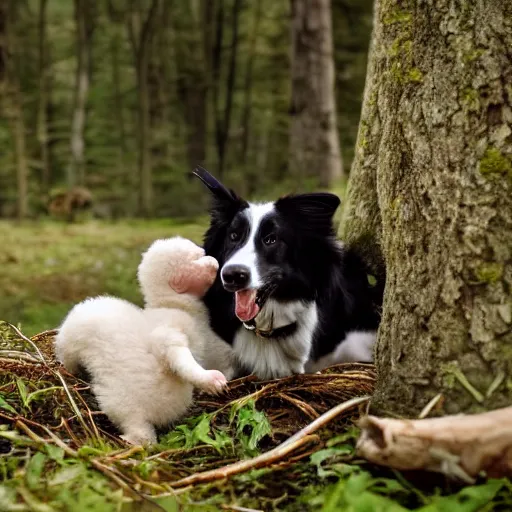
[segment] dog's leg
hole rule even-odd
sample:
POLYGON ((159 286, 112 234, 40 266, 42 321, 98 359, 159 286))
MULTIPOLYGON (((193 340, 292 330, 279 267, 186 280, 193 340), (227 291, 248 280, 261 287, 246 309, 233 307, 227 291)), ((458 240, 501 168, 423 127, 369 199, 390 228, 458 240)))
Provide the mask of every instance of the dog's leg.
POLYGON ((151 334, 158 351, 165 357, 171 370, 182 379, 207 392, 217 394, 227 385, 226 377, 220 371, 214 370, 206 370, 197 362, 189 348, 189 344, 188 337, 181 331, 173 328, 160 326, 154 329, 151 334))

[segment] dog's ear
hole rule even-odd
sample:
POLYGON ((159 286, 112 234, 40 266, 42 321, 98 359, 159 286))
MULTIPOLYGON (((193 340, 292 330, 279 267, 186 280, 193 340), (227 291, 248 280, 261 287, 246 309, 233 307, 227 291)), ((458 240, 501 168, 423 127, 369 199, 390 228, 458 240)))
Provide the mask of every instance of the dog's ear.
POLYGON ((237 195, 233 190, 227 188, 204 168, 198 166, 192 174, 199 178, 212 194, 213 202, 211 211, 212 217, 212 221, 228 220, 232 219, 239 210, 248 206, 248 203, 237 195))
POLYGON ((299 224, 304 228, 321 235, 332 234, 333 230, 332 218, 338 207, 341 201, 336 195, 329 193, 310 193, 306 194, 291 195, 283 197, 276 201, 275 207, 277 211, 299 224))

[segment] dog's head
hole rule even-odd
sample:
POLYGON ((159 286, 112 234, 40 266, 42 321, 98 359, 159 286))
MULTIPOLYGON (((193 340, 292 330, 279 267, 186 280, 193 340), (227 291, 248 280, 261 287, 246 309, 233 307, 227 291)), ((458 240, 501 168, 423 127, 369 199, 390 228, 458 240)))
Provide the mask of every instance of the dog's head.
POLYGON ((338 197, 329 193, 315 193, 286 196, 274 202, 259 204, 249 203, 227 188, 204 169, 198 168, 194 172, 212 193, 211 224, 205 236, 204 250, 219 261, 221 283, 225 290, 235 293, 235 313, 244 323, 255 318, 267 299, 271 296, 278 300, 292 300, 298 296, 305 299, 312 298, 315 292, 309 285, 308 275, 317 260, 316 254, 321 251, 326 242, 332 244, 334 237, 332 218, 340 202, 338 197))

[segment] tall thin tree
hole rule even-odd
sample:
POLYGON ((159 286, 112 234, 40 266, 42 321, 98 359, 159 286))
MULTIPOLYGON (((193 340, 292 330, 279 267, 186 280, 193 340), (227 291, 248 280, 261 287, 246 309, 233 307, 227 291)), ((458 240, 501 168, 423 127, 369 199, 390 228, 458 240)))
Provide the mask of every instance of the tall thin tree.
POLYGON ((314 178, 321 186, 326 187, 342 176, 342 164, 336 120, 336 105, 334 87, 334 67, 332 33, 331 6, 330 0, 292 0, 292 91, 290 149, 290 172, 303 178, 314 178))
POLYGON ((28 213, 28 189, 29 169, 26 151, 26 138, 23 105, 23 96, 20 81, 19 50, 20 46, 16 37, 16 25, 18 21, 18 5, 12 0, 0 0, 0 89, 2 101, 2 110, 9 122, 14 145, 17 199, 16 206, 16 212, 19 219, 25 218, 28 213))
POLYGON ((48 193, 51 179, 49 143, 48 120, 49 85, 50 71, 49 50, 47 38, 47 0, 40 0, 39 5, 38 34, 39 88, 37 127, 37 136, 39 144, 39 152, 41 171, 41 189, 44 194, 48 193))
POLYGON ((83 186, 85 179, 85 138, 86 112, 90 84, 92 41, 94 26, 93 14, 94 4, 84 0, 74 0, 75 10, 76 44, 77 52, 77 63, 75 85, 74 103, 72 116, 70 145, 71 157, 67 174, 67 183, 70 188, 78 184, 83 186))
POLYGON ((218 166, 217 170, 219 177, 223 174, 225 165, 227 144, 229 137, 232 115, 232 111, 235 88, 237 61, 237 57, 239 42, 239 18, 242 5, 241 0, 233 0, 231 12, 231 39, 225 90, 225 99, 223 109, 220 108, 220 102, 221 90, 220 86, 221 80, 221 67, 223 48, 224 18, 225 17, 224 6, 224 0, 219 0, 217 5, 216 22, 216 31, 212 62, 213 98, 215 117, 215 138, 216 142, 218 166))
POLYGON ((153 181, 151 159, 151 138, 149 84, 148 80, 152 41, 157 23, 158 15, 162 0, 152 0, 148 12, 144 13, 139 1, 135 7, 132 1, 132 9, 129 26, 131 39, 134 52, 137 82, 138 112, 138 136, 139 158, 138 164, 139 174, 139 213, 144 216, 150 216, 153 211, 153 181))

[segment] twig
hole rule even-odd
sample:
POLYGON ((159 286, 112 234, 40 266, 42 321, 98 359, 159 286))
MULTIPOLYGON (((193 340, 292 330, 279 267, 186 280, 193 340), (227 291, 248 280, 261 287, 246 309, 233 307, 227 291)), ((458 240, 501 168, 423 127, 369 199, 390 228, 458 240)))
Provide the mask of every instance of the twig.
POLYGON ((6 356, 1 358, 8 361, 17 362, 20 360, 28 361, 32 363, 40 363, 41 361, 28 352, 25 352, 13 350, 0 350, 0 356, 6 356))
POLYGON ((48 366, 46 361, 42 353, 34 342, 29 338, 22 333, 18 328, 11 324, 7 322, 6 322, 9 327, 21 338, 32 346, 36 351, 42 363, 43 362, 44 363, 48 366))
POLYGON ((239 512, 263 512, 263 510, 259 509, 255 509, 243 507, 235 505, 221 504, 221 508, 224 510, 239 512))
POLYGON ((280 446, 284 446, 293 442, 303 436, 308 435, 316 431, 334 419, 336 416, 370 400, 370 396, 364 396, 362 397, 355 397, 334 407, 323 414, 313 422, 302 429, 287 440, 280 446))
POLYGON ((420 419, 426 418, 433 408, 436 406, 443 395, 439 393, 430 400, 420 413, 418 417, 420 419))
POLYGON ((500 370, 486 392, 486 398, 490 398, 492 395, 498 388, 506 377, 505 373, 501 370, 500 370))
POLYGON ((484 401, 484 397, 469 381, 462 371, 458 367, 448 368, 448 370, 458 381, 473 397, 477 402, 481 403, 484 401))
POLYGON ((172 487, 179 487, 209 482, 230 477, 236 474, 242 473, 252 469, 256 469, 265 466, 270 465, 278 461, 294 450, 312 441, 318 440, 318 436, 314 435, 307 435, 291 443, 285 443, 255 458, 236 462, 223 467, 200 473, 196 473, 172 483, 172 487))
POLYGON ((319 417, 318 413, 313 407, 301 400, 290 396, 288 394, 281 392, 278 396, 294 405, 299 409, 307 416, 312 420, 313 420, 319 417))
POLYGON ((225 478, 253 469, 272 464, 286 456, 289 453, 309 442, 319 438, 312 435, 315 431, 324 426, 338 415, 351 409, 369 400, 370 396, 364 396, 351 399, 331 409, 325 413, 277 447, 265 453, 251 459, 240 461, 214 470, 197 473, 181 479, 171 484, 174 487, 181 487, 199 483, 203 483, 225 478))
POLYGON ((68 387, 64 379, 60 373, 49 365, 42 353, 37 346, 31 339, 26 336, 15 326, 7 322, 5 323, 22 339, 31 345, 37 353, 41 362, 60 380, 65 391, 72 408, 86 432, 93 438, 95 437, 95 434, 90 430, 70 392, 68 387))

